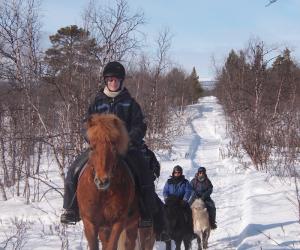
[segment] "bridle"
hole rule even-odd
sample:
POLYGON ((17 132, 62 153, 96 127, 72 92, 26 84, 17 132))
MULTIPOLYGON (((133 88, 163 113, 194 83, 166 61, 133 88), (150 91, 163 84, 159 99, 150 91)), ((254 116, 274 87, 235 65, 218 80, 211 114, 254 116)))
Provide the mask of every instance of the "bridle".
MULTIPOLYGON (((110 179, 114 176, 116 167, 117 167, 118 159, 119 156, 118 155, 116 147, 110 142, 112 150, 112 155, 115 156, 116 160, 114 160, 112 165, 110 169, 110 173, 108 177, 103 181, 98 178, 96 174, 96 170, 94 165, 91 166, 93 175, 93 179, 96 186, 97 190, 103 191, 108 189, 110 185, 110 179)), ((91 151, 95 150, 93 149, 95 148, 91 147, 91 151)), ((100 142, 103 143, 108 143, 106 142, 100 142)))

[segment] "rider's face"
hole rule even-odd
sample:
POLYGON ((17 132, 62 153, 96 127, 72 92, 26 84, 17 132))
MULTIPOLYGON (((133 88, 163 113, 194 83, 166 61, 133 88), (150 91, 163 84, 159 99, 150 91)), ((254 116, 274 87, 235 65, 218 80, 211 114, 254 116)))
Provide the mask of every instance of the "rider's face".
POLYGON ((122 80, 116 77, 107 77, 106 76, 105 81, 109 90, 112 91, 117 91, 120 87, 121 81, 122 80))
POLYGON ((181 172, 177 171, 175 171, 174 174, 174 176, 181 176, 181 172))

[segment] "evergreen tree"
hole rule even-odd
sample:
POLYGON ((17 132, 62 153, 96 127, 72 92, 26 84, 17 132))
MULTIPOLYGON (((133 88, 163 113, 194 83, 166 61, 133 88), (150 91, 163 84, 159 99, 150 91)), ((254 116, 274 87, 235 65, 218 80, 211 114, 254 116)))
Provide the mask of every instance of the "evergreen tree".
POLYGON ((46 77, 43 79, 48 83, 46 89, 45 94, 49 99, 49 103, 52 105, 53 115, 57 119, 52 126, 56 133, 66 135, 58 139, 61 145, 65 147, 69 143, 74 146, 75 150, 80 151, 83 145, 83 140, 80 133, 82 126, 81 122, 85 116, 90 101, 97 90, 99 82, 100 62, 99 64, 96 55, 100 50, 96 43, 95 39, 91 38, 89 32, 75 25, 59 28, 56 34, 49 37, 52 45, 47 51, 44 59, 46 68, 46 77), (61 127, 57 126, 58 123, 61 127))
POLYGON ((89 32, 81 28, 79 28, 75 25, 60 28, 55 35, 50 36, 50 40, 52 45, 46 52, 45 60, 47 64, 48 68, 48 73, 57 75, 57 73, 61 75, 67 72, 70 73, 71 71, 76 72, 81 72, 88 67, 96 62, 96 54, 99 50, 96 43, 95 39, 90 38, 89 32))
POLYGON ((197 101, 201 96, 203 93, 203 89, 199 80, 199 76, 197 74, 195 67, 193 67, 193 69, 190 75, 187 80, 187 82, 189 86, 190 98, 192 99, 189 101, 193 102, 197 101))
POLYGON ((70 101, 78 101, 79 97, 84 104, 88 100, 86 100, 97 87, 97 78, 99 77, 100 67, 96 55, 100 50, 97 45, 95 39, 91 38, 89 32, 72 24, 71 26, 64 27, 59 29, 56 34, 49 37, 52 45, 47 51, 44 59, 46 66, 46 75, 45 80, 53 85, 61 98, 68 103, 70 101))

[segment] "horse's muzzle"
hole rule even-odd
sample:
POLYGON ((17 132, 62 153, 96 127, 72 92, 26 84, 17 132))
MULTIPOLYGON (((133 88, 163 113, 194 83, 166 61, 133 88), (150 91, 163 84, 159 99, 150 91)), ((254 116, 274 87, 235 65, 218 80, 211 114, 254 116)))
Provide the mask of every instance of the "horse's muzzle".
POLYGON ((108 189, 110 185, 110 181, 109 178, 105 178, 102 180, 100 180, 95 174, 94 181, 94 182, 98 190, 104 190, 108 189))

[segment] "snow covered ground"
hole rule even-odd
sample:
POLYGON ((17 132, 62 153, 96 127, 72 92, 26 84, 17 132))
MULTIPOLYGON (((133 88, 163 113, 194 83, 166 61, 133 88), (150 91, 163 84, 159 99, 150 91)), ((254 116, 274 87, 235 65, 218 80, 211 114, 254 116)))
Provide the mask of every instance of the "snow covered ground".
MULTIPOLYGON (((199 165, 206 167, 208 175, 214 186, 214 191, 212 197, 215 201, 217 208, 217 230, 212 231, 209 241, 209 249, 237 249, 241 250, 248 249, 300 249, 300 226, 297 220, 297 208, 291 203, 294 199, 292 185, 282 183, 275 177, 269 177, 266 173, 257 172, 249 163, 245 169, 236 159, 225 157, 226 145, 229 141, 226 135, 224 114, 215 97, 203 97, 198 104, 189 106, 186 113, 187 124, 183 135, 175 138, 171 152, 167 154, 158 153, 161 163, 161 177, 156 184, 158 192, 161 196, 163 187, 171 172, 173 167, 178 164, 182 166, 187 179, 192 179, 199 165)), ((22 199, 12 198, 7 201, 0 201, 0 249, 4 247, 7 239, 18 231, 22 237, 22 242, 10 241, 5 249, 15 249, 12 243, 22 245, 21 249, 47 250, 52 249, 67 249, 66 242, 70 249, 86 249, 86 242, 83 235, 81 222, 75 226, 63 227, 59 222, 59 215, 61 211, 62 198, 57 192, 48 193, 42 202, 25 205, 22 199), (17 227, 24 230, 17 230, 17 227)), ((63 185, 54 171, 47 176, 53 176, 53 182, 59 186, 63 185)), ((156 243, 155 250, 164 249, 164 243, 156 243)), ((193 249, 197 248, 194 240, 193 249)))

